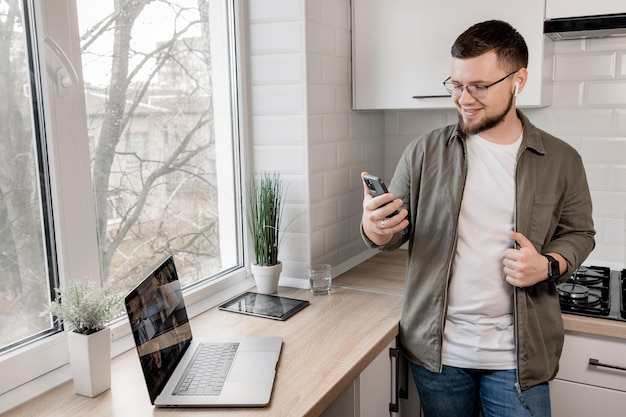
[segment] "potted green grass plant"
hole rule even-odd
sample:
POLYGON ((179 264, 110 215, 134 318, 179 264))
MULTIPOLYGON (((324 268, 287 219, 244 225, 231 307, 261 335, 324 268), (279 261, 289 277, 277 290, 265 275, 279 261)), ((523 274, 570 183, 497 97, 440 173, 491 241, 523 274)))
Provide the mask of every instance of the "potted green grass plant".
POLYGON ((249 189, 248 210, 248 226, 252 242, 254 254, 254 261, 251 265, 251 270, 254 277, 258 292, 269 294, 276 293, 279 279, 282 268, 282 264, 279 258, 279 250, 281 238, 281 224, 286 191, 286 186, 279 173, 263 172, 252 181, 252 185, 249 189))
POLYGON ((111 382, 111 332, 107 324, 122 312, 121 303, 121 296, 116 293, 111 283, 107 281, 101 290, 96 289, 92 281, 85 279, 71 281, 65 289, 55 288, 56 300, 49 303, 42 314, 51 314, 56 322, 61 321, 68 329, 68 346, 73 377, 75 392, 88 397, 94 397, 110 388, 111 382))

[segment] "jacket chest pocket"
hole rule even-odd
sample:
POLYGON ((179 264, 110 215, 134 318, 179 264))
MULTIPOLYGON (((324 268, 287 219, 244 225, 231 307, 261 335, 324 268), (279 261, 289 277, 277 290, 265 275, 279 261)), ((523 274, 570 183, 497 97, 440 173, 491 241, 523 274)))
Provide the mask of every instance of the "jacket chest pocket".
POLYGON ((561 194, 534 194, 530 216, 530 234, 529 239, 536 247, 541 248, 548 242, 554 234, 556 228, 560 217, 561 205, 561 194))

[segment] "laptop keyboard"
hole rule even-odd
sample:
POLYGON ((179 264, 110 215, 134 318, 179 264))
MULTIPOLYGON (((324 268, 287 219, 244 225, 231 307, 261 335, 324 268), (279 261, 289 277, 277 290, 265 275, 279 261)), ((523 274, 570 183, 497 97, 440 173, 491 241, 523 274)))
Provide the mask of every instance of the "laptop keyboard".
POLYGON ((228 374, 237 350, 240 343, 206 343, 198 346, 193 358, 187 367, 181 379, 174 390, 174 395, 196 396, 201 395, 219 395, 228 374))

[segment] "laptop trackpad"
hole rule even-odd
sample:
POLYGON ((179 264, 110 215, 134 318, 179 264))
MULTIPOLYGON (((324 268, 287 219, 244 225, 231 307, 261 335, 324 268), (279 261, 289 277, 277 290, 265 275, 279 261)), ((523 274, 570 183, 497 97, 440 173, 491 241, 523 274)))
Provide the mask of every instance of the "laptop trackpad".
POLYGON ((273 381, 277 359, 277 352, 239 352, 228 377, 228 382, 269 382, 273 381))

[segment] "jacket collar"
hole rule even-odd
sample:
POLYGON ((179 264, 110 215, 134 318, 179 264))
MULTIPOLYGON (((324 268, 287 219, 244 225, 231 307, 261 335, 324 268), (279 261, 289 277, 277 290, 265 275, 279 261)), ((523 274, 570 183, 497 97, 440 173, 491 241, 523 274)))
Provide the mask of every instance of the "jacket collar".
MULTIPOLYGON (((523 148, 531 150, 542 155, 546 153, 541 136, 541 131, 531 123, 527 117, 518 109, 516 109, 516 114, 521 121, 523 126, 523 137, 522 142, 523 148)), ((458 123, 453 128, 452 132, 447 141, 448 146, 452 144, 456 139, 463 143, 466 135, 460 131, 458 123)))
POLYGON ((523 141, 522 145, 526 148, 532 150, 538 154, 543 155, 546 153, 543 142, 541 138, 541 131, 529 121, 529 119, 518 109, 516 110, 518 118, 522 121, 523 127, 523 141))

